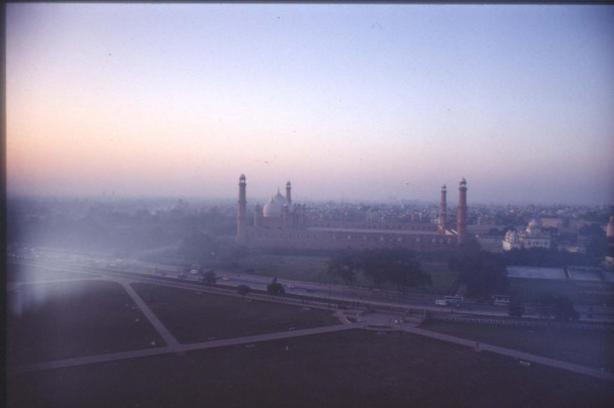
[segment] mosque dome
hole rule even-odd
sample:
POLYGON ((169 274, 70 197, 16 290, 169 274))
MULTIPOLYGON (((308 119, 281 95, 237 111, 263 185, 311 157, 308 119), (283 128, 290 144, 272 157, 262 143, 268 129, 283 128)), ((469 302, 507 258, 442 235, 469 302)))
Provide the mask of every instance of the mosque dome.
POLYGON ((288 205, 287 201, 285 197, 281 195, 279 191, 275 194, 264 207, 263 210, 263 216, 268 218, 271 217, 281 217, 283 212, 283 208, 288 205))

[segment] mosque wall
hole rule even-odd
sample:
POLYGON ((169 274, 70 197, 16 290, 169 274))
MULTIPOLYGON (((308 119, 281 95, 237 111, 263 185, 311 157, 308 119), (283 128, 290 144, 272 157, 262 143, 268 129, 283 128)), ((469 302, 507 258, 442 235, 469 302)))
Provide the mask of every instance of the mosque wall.
POLYGON ((354 232, 340 231, 328 231, 304 229, 271 229, 252 227, 248 228, 248 246, 254 248, 281 248, 304 249, 366 249, 401 248, 424 251, 455 248, 456 242, 456 237, 430 233, 402 234, 404 233, 367 231, 354 232))

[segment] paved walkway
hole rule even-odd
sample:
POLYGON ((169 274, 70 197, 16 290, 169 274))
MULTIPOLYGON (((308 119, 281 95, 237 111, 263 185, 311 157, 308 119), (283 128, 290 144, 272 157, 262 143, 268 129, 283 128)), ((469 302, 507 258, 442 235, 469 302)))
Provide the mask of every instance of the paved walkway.
POLYGON ((177 340, 157 317, 154 313, 132 287, 128 281, 118 279, 117 282, 121 284, 146 317, 168 346, 175 346, 180 344, 177 340))
MULTIPOLYGON (((65 359, 19 367, 14 371, 21 372, 34 371, 77 366, 164 354, 253 343, 308 335, 325 333, 358 328, 367 328, 371 319, 367 319, 361 323, 350 323, 348 319, 343 319, 345 324, 284 332, 280 332, 228 339, 224 339, 183 345, 179 343, 130 285, 130 280, 113 277, 111 279, 121 284, 166 343, 167 347, 161 347, 65 359)), ((614 381, 614 373, 507 348, 483 343, 479 343, 479 351, 487 351, 525 361, 565 370, 606 380, 614 381)), ((418 328, 411 324, 404 324, 396 325, 393 321, 393 326, 403 331, 471 348, 476 348, 476 341, 418 328)), ((182 287, 186 289, 208 291, 204 288, 199 288, 181 283, 161 282, 155 282, 167 286, 182 287)), ((48 283, 52 282, 84 280, 85 279, 63 279, 55 280, 28 282, 22 283, 48 283)), ((375 321, 389 323, 389 319, 387 314, 377 314, 375 321)), ((134 277, 139 281, 154 280, 146 277, 134 277)))
POLYGON ((177 344, 162 347, 96 355, 92 356, 79 357, 33 364, 19 367, 18 366, 13 372, 21 373, 79 366, 100 363, 174 353, 178 353, 206 349, 216 348, 246 344, 297 337, 342 331, 352 329, 361 328, 360 324, 343 324, 337 325, 281 332, 269 333, 265 334, 218 340, 187 344, 177 344))
POLYGON ((476 349, 476 344, 480 344, 477 350, 490 352, 510 357, 521 360, 568 371, 607 380, 614 381, 614 373, 609 372, 564 361, 554 359, 512 349, 479 342, 432 331, 413 327, 410 325, 403 325, 399 328, 406 332, 431 338, 471 348, 476 349))

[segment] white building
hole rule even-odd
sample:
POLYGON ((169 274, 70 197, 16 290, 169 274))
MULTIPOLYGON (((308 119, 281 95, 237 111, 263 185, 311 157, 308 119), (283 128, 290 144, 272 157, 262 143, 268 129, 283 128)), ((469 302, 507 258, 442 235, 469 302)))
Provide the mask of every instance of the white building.
POLYGON ((502 242, 502 246, 503 250, 508 251, 515 249, 543 248, 548 249, 551 247, 551 238, 549 234, 543 231, 536 220, 531 220, 524 231, 519 231, 511 230, 506 233, 503 241, 502 242))

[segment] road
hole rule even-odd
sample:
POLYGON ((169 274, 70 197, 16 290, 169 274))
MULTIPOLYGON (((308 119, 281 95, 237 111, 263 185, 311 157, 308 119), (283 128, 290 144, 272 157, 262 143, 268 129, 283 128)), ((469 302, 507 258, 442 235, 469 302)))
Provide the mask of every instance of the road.
POLYGON ((361 324, 340 324, 336 325, 305 329, 271 333, 234 338, 214 340, 210 341, 187 344, 177 344, 160 347, 113 353, 109 353, 90 356, 78 357, 32 364, 16 368, 14 372, 19 373, 64 368, 131 359, 174 353, 181 353, 199 350, 232 346, 243 345, 249 345, 261 342, 312 335, 336 332, 340 331, 360 328, 361 324))
MULTIPOLYGON (((402 295, 395 291, 353 287, 341 285, 283 279, 277 279, 284 286, 287 293, 317 298, 329 302, 333 301, 356 302, 366 305, 385 307, 395 307, 402 306, 418 308, 439 313, 444 312, 455 314, 476 315, 494 317, 508 317, 507 308, 465 300, 462 306, 456 308, 436 306, 434 305, 437 295, 423 294, 410 294, 402 295)), ((50 261, 64 263, 67 258, 73 266, 103 268, 153 277, 164 277, 192 283, 200 282, 200 276, 191 274, 184 278, 180 278, 180 268, 174 266, 134 260, 119 260, 106 257, 73 254, 69 255, 43 251, 37 261, 50 261)), ((219 279, 217 284, 234 288, 242 283, 256 290, 265 290, 272 278, 268 276, 222 271, 216 271, 219 279)), ((596 322, 614 322, 614 308, 601 306, 592 306, 592 318, 587 318, 588 306, 576 305, 576 309, 580 314, 580 320, 596 322)), ((529 318, 541 318, 529 304, 524 317, 529 318)))
MULTIPOLYGON (((381 326, 462 346, 473 348, 477 351, 487 351, 520 360, 526 364, 534 363, 606 380, 614 381, 614 373, 563 361, 532 354, 521 351, 461 338, 416 327, 416 323, 402 323, 397 316, 380 313, 373 313, 360 317, 357 323, 353 323, 343 316, 343 311, 336 312, 343 324, 306 329, 287 331, 185 344, 180 344, 130 285, 131 279, 119 278, 110 272, 102 273, 106 278, 121 284, 166 343, 165 347, 160 347, 64 359, 33 364, 17 367, 10 371, 20 373, 71 367, 145 357, 173 353, 181 353, 198 350, 241 345, 249 345, 261 342, 354 329, 372 329, 381 326)), ((155 281, 160 284, 193 289, 196 285, 185 283, 176 283, 145 276, 134 276, 136 281, 155 281)), ((51 279, 34 282, 21 282, 14 285, 13 290, 22 285, 30 284, 95 279, 99 278, 84 277, 84 279, 51 279)))

